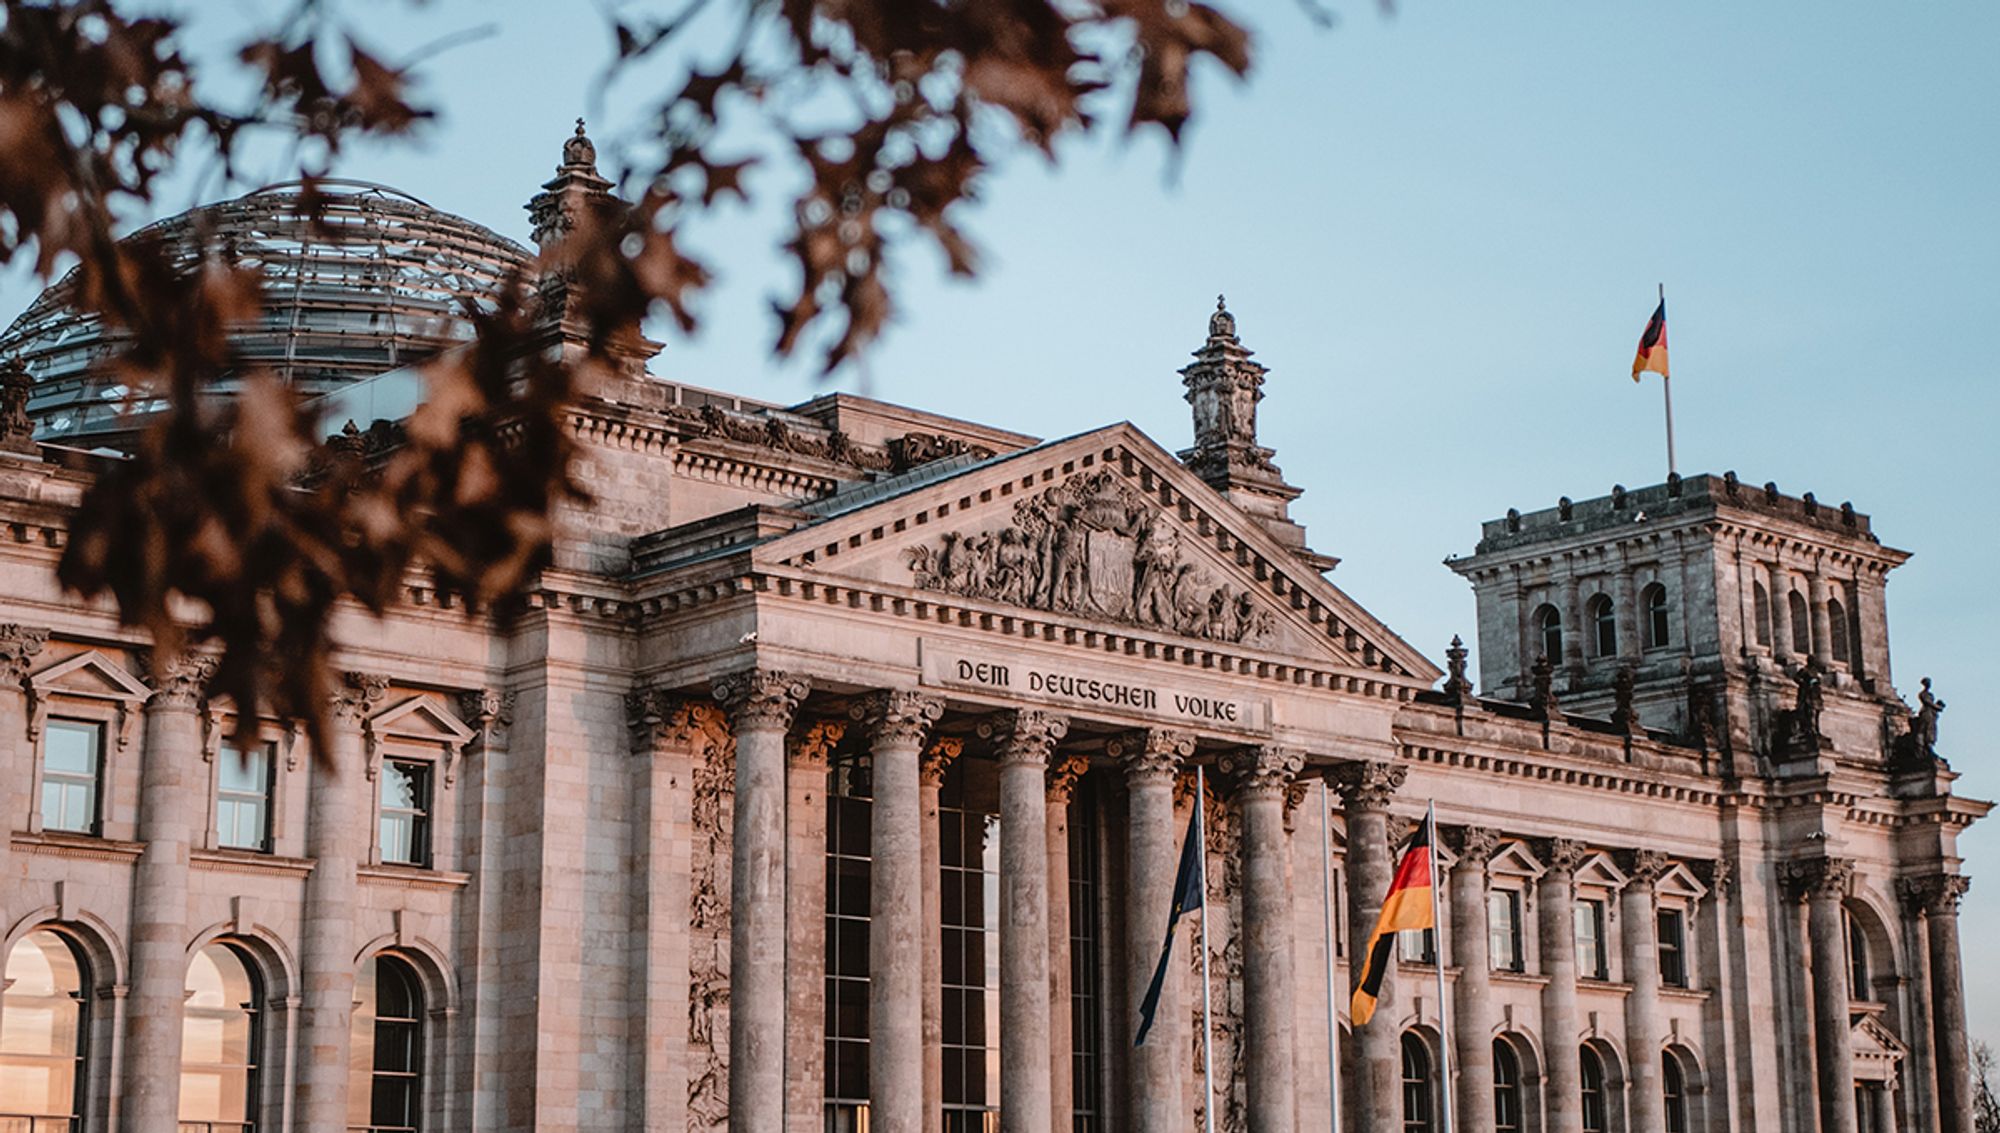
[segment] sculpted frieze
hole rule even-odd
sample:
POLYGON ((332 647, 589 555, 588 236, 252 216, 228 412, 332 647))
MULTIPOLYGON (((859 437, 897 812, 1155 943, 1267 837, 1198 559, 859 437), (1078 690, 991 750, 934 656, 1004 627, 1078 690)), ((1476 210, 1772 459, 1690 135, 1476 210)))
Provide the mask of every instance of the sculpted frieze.
POLYGON ((998 530, 946 533, 936 544, 913 548, 910 563, 918 587, 1020 606, 1107 620, 1231 643, 1257 642, 1274 632, 1274 617, 1247 590, 1230 584, 1189 553, 1175 524, 1109 469, 1075 476, 1017 504, 1013 524, 998 530))

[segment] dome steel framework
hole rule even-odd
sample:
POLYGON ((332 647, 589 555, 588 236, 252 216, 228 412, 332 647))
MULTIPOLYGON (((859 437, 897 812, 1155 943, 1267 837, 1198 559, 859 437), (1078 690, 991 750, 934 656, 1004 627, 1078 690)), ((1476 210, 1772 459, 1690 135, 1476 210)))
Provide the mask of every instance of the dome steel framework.
MULTIPOLYGON (((317 395, 423 359, 472 337, 466 305, 487 303, 510 270, 526 266, 533 255, 518 243, 399 191, 365 182, 321 181, 317 209, 309 208, 300 183, 275 185, 157 222, 146 230, 163 236, 179 261, 191 267, 211 249, 265 274, 262 314, 237 328, 231 337, 244 367, 265 367, 302 393, 317 395)), ((85 436, 99 442, 129 431, 159 403, 134 401, 121 376, 108 364, 130 339, 126 331, 72 306, 73 277, 69 275, 45 291, 0 337, 0 354, 25 364, 35 384, 29 406, 40 439, 63 444, 85 436)), ((235 374, 222 374, 213 391, 227 397, 236 387, 235 374)))

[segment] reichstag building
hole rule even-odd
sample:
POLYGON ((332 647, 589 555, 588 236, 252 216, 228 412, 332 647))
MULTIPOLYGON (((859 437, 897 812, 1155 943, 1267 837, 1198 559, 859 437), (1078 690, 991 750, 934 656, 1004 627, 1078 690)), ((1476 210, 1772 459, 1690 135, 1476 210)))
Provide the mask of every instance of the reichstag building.
MULTIPOLYGON (((58 283, 0 336, 0 664, 0 958, 0 1133, 608 1130, 851 1133, 1119 1131, 1315 1131, 1438 1131, 1448 1102, 1463 1133, 1972 1133, 1958 908, 1967 886, 1955 840, 1989 805, 1955 796, 1928 683, 1911 703, 1893 685, 1884 586, 1903 559, 1852 506, 1709 474, 1494 518, 1451 564, 1476 595, 1478 672, 1459 643, 1419 651, 1345 595, 1288 510, 1297 495, 1256 435, 1266 376, 1223 307, 1189 325, 1192 446, 1177 452, 1124 423, 1053 441, 840 393, 785 407, 648 377, 643 339, 572 415, 593 504, 564 511, 556 556, 521 617, 500 628, 414 581, 390 618, 345 620, 331 775, 283 722, 238 751, 232 706, 203 697, 211 659, 158 660, 106 610, 64 596, 52 570, 91 468, 144 416, 104 364, 119 335, 74 310, 58 283), (1347 993, 1402 843, 1433 798, 1440 813, 1442 932, 1405 934, 1373 1020, 1350 1026, 1347 993), (1184 920, 1152 1035, 1134 1048, 1138 1008, 1166 934, 1181 840, 1202 790, 1208 953, 1184 920), (1203 1088, 1203 1001, 1215 1086, 1203 1088)), ((328 221, 310 225, 298 187, 274 187, 162 223, 170 240, 216 233, 269 272, 268 309, 240 330, 244 355, 313 394, 344 445, 390 447, 420 388, 414 365, 467 337, 459 304, 538 251, 381 186, 328 185, 328 221)), ((532 243, 547 250, 610 191, 580 130, 531 207, 532 243)), ((547 313, 551 349, 571 346, 559 309, 547 313)))

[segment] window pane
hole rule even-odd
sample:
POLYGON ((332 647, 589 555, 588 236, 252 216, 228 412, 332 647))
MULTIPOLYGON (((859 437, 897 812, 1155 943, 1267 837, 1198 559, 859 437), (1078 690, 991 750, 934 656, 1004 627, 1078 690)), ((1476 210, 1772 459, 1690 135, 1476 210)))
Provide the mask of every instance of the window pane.
POLYGON ((0 1005, 0 1111, 40 1117, 69 1118, 77 1114, 86 1040, 83 966, 68 942, 54 932, 39 930, 22 937, 10 951, 5 969, 6 985, 0 1005))
POLYGON ((102 725, 96 723, 64 720, 50 720, 46 728, 44 746, 45 770, 92 776, 97 772, 102 725))
POLYGON ((102 725, 92 722, 53 720, 46 725, 43 743, 43 763, 42 822, 45 829, 76 833, 95 834, 97 830, 97 801, 101 755, 102 725))

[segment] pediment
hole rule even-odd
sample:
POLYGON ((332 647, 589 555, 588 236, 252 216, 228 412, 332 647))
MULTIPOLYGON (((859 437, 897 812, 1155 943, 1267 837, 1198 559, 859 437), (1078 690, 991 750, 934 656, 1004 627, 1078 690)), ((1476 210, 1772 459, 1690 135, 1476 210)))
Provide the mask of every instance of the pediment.
POLYGON ((370 780, 375 779, 385 744, 435 745, 443 756, 444 783, 448 786, 454 784, 457 759, 466 745, 477 734, 431 696, 415 695, 384 708, 367 719, 364 730, 368 750, 367 773, 370 780))
POLYGON ((1546 869, 1522 842, 1513 841, 1504 843, 1489 862, 1489 872, 1496 877, 1509 877, 1530 880, 1538 879, 1546 869))
POLYGON ((113 700, 128 704, 144 703, 153 691, 137 678, 98 652, 86 651, 46 667, 30 676, 29 683, 36 695, 64 694, 88 698, 113 700))
POLYGON ((1864 1014, 1857 1017, 1851 1026, 1853 1052, 1858 1059, 1869 1059, 1900 1060, 1908 1051, 1904 1043, 1872 1014, 1864 1014))
POLYGON ((1628 876, 1616 866, 1610 855, 1602 852, 1596 852, 1579 864, 1574 873, 1574 883, 1578 888, 1587 887, 1601 888, 1613 891, 1621 890, 1629 881, 1628 876))
POLYGON ((1683 899, 1690 902, 1698 901, 1708 893, 1708 889, 1684 863, 1674 862, 1655 882, 1655 892, 1657 896, 1683 899))
POLYGON ((759 548, 758 560, 945 598, 966 605, 1039 612, 1054 622, 1091 623, 1382 672, 1427 684, 1442 674, 1430 662, 1134 427, 1118 425, 989 460, 910 473, 804 509, 816 520, 759 548))

